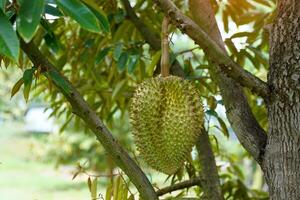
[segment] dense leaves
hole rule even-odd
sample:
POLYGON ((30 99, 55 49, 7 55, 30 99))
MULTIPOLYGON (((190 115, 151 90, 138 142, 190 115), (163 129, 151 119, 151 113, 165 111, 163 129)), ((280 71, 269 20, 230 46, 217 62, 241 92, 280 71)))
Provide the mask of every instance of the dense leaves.
POLYGON ((60 0, 62 1, 57 1, 58 6, 62 9, 63 12, 70 16, 80 24, 82 28, 94 32, 98 32, 100 31, 100 27, 97 20, 96 16, 82 3, 78 0, 60 0))
POLYGON ((41 18, 41 14, 43 13, 45 2, 45 0, 30 0, 28 1, 23 1, 20 6, 20 9, 18 14, 17 23, 17 28, 18 32, 25 41, 28 42, 31 40, 36 30, 41 18))
MULTIPOLYGON (((53 110, 51 116, 63 119, 60 131, 76 130, 75 138, 68 135, 53 137, 51 145, 47 148, 49 157, 56 159, 58 164, 67 164, 76 162, 78 158, 88 160, 88 167, 94 170, 105 171, 106 168, 115 168, 114 163, 103 167, 103 160, 108 159, 102 148, 91 137, 77 133, 83 130, 88 134, 86 126, 80 122, 79 118, 73 116, 66 101, 53 86, 61 88, 64 93, 69 94, 70 89, 65 79, 61 78, 59 74, 63 75, 79 90, 83 97, 104 121, 118 139, 129 149, 133 149, 128 123, 128 105, 135 86, 145 79, 157 75, 161 55, 161 51, 145 39, 145 33, 141 34, 140 29, 128 16, 121 2, 114 0, 72 0, 38 1, 10 1, 0 0, 0 66, 10 66, 14 61, 23 71, 23 76, 18 78, 11 92, 11 96, 15 95, 23 85, 23 94, 27 102, 29 95, 43 96, 53 110), (17 33, 26 41, 33 40, 39 47, 46 58, 57 67, 59 71, 39 72, 39 66, 32 68, 32 64, 23 52, 19 48, 17 33), (30 89, 35 82, 35 90, 30 89)), ((205 126, 210 134, 217 160, 221 177, 222 189, 227 199, 266 199, 266 194, 260 191, 262 184, 254 190, 250 189, 249 183, 254 182, 250 175, 259 171, 254 163, 250 162, 251 168, 256 169, 250 174, 241 170, 236 164, 242 164, 242 158, 248 156, 244 152, 240 154, 229 152, 229 148, 217 142, 235 139, 225 116, 223 104, 216 82, 211 77, 208 70, 210 66, 203 51, 174 27, 171 27, 170 46, 172 50, 171 63, 178 62, 185 74, 185 78, 195 83, 205 104, 206 118, 205 126)), ((268 26, 274 18, 275 0, 233 0, 223 1, 211 0, 215 13, 221 24, 220 29, 227 49, 232 59, 248 70, 261 78, 266 80, 266 70, 268 66, 268 26)), ((139 18, 158 38, 161 30, 162 13, 154 6, 152 1, 137 0, 130 2, 139 18)), ((169 177, 168 183, 174 184, 187 177, 195 176, 200 169, 197 158, 191 155, 190 161, 181 172, 169 177)), ((249 102, 258 121, 263 127, 267 129, 266 112, 261 99, 246 91, 249 102)), ((126 182, 119 177, 113 179, 114 185, 109 185, 106 192, 109 197, 118 191, 124 191, 129 199, 133 199, 126 187, 126 182), (114 191, 113 187, 119 188, 114 191)), ((176 0, 175 2, 185 14, 189 15, 185 1, 176 0)), ((95 198, 95 179, 89 179, 88 184, 92 197, 95 198)), ((204 195, 200 188, 193 189, 199 196, 204 195)), ((178 196, 186 196, 186 190, 182 190, 178 196)), ((147 171, 147 167, 141 162, 142 167, 147 171)))
POLYGON ((0 27, 1 25, 0 34, 0 56, 1 54, 15 61, 19 60, 18 59, 19 53, 19 42, 17 38, 16 34, 13 29, 11 24, 10 24, 8 19, 5 15, 1 9, 0 12, 0 27))

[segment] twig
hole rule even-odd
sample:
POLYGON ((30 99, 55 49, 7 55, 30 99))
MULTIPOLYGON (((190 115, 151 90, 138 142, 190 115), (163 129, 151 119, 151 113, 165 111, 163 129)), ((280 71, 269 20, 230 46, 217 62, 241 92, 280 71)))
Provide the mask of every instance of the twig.
POLYGON ((187 50, 180 51, 174 54, 177 55, 175 56, 189 52, 191 52, 197 49, 200 49, 200 47, 199 46, 189 49, 185 49, 187 50))
POLYGON ((199 178, 194 178, 189 180, 178 183, 164 188, 157 190, 156 193, 158 196, 161 196, 165 194, 170 193, 174 191, 182 189, 187 188, 198 185, 202 185, 201 184, 202 179, 198 177, 199 178))
POLYGON ((164 17, 162 25, 162 47, 161 66, 161 73, 162 77, 165 77, 169 75, 169 46, 168 35, 168 31, 169 19, 166 17, 164 17))

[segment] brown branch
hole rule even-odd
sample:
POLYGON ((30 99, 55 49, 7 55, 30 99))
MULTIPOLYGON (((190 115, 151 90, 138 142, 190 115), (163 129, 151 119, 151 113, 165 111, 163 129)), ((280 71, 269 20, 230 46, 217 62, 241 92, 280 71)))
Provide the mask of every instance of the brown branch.
MULTIPOLYGON (((235 81, 227 77, 224 73, 220 73, 220 70, 214 70, 220 67, 212 62, 211 62, 209 63, 215 67, 210 69, 211 73, 218 83, 224 103, 226 110, 227 116, 240 142, 244 147, 254 158, 259 163, 261 163, 267 139, 266 132, 262 129, 253 115, 253 114, 242 89, 235 81)), ((218 45, 223 51, 226 55, 225 45, 222 39, 214 14, 211 4, 209 0, 189 0, 189 6, 191 13, 193 17, 197 23, 218 45)))
POLYGON ((209 139, 209 137, 207 131, 203 128, 196 144, 197 151, 201 169, 200 174, 201 179, 202 177, 202 185, 206 186, 201 188, 204 192, 205 198, 203 199, 223 200, 224 199, 219 179, 218 172, 215 159, 209 139))
POLYGON ((157 196, 161 196, 174 191, 182 189, 187 188, 198 185, 202 185, 201 184, 202 179, 198 177, 199 178, 195 178, 185 181, 169 186, 158 190, 156 192, 157 196))
POLYGON ((162 77, 165 77, 169 75, 169 48, 168 33, 169 19, 166 17, 164 17, 162 25, 162 42, 161 46, 162 50, 161 63, 161 73, 162 77))
POLYGON ((172 1, 168 0, 154 0, 164 12, 169 17, 173 24, 177 26, 183 33, 185 33, 197 43, 216 64, 220 66, 218 69, 220 73, 224 72, 230 77, 239 83, 239 84, 248 88, 255 93, 261 96, 265 99, 267 99, 269 94, 269 89, 267 83, 266 83, 244 69, 232 60, 215 41, 208 36, 206 32, 202 29, 192 20, 186 16, 182 14, 172 1))
POLYGON ((158 199, 156 194, 151 184, 143 172, 139 167, 130 157, 127 153, 113 136, 94 111, 92 110, 79 93, 67 79, 63 76, 58 71, 53 64, 51 64, 34 44, 34 42, 26 43, 21 39, 21 48, 27 55, 34 65, 41 67, 42 71, 48 73, 54 73, 67 84, 68 90, 71 92, 66 92, 66 89, 60 85, 56 84, 56 86, 64 95, 68 101, 71 105, 74 113, 78 115, 94 133, 98 141, 102 144, 104 148, 109 154, 115 162, 125 173, 131 180, 138 190, 142 198, 148 200, 153 200, 158 199))

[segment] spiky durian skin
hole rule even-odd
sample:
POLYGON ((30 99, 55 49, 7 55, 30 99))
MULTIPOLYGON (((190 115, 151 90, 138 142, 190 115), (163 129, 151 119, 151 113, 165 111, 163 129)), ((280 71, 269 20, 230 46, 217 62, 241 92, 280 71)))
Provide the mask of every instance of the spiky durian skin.
POLYGON ((199 135, 203 122, 203 107, 200 100, 200 96, 196 88, 190 82, 174 76, 157 77, 146 80, 138 86, 132 99, 130 109, 130 121, 132 126, 132 130, 136 146, 141 156, 150 167, 167 174, 173 174, 181 167, 191 151, 199 135))

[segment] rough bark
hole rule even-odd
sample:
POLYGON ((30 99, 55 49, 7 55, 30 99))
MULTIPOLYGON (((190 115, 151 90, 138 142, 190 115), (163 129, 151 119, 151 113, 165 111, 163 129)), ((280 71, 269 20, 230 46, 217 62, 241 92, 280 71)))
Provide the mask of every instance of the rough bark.
MULTIPOLYGON (((226 113, 229 120, 238 138, 241 143, 245 148, 254 158, 256 160, 261 164, 262 156, 264 151, 264 147, 266 143, 266 135, 264 131, 257 122, 252 113, 246 97, 243 92, 242 87, 233 80, 220 71, 219 67, 220 68, 214 60, 211 60, 210 64, 214 66, 210 70, 213 77, 217 80, 226 109, 226 113), (234 90, 231 88, 235 88, 234 90)), ((224 54, 227 54, 224 43, 221 36, 214 14, 212 7, 209 0, 189 0, 189 8, 194 19, 198 26, 204 30, 217 44, 220 47, 224 54)))
POLYGON ((270 36, 270 70, 268 76, 268 82, 271 87, 272 93, 272 98, 268 106, 269 136, 264 159, 263 168, 266 180, 269 186, 270 199, 275 200, 300 200, 300 84, 300 1, 296 0, 280 0, 278 6, 278 15, 271 29, 270 36))
POLYGON ((201 174, 200 172, 202 191, 203 189, 204 195, 204 199, 219 200, 224 200, 221 188, 219 179, 218 172, 215 159, 209 139, 209 135, 205 129, 203 129, 201 134, 196 145, 197 150, 198 152, 198 156, 201 168, 201 174))
POLYGON ((67 79, 60 74, 55 67, 44 57, 36 46, 32 42, 26 43, 21 39, 21 48, 27 55, 34 65, 41 67, 43 73, 54 73, 61 78, 60 79, 64 80, 68 88, 69 92, 66 92, 66 89, 61 87, 61 85, 56 85, 58 89, 62 92, 68 101, 71 105, 74 113, 79 116, 94 133, 98 141, 102 144, 104 148, 116 163, 125 173, 136 187, 138 190, 142 198, 146 200, 154 200, 158 199, 154 189, 144 173, 134 161, 128 154, 121 146, 118 142, 113 136, 94 111, 92 110, 79 93, 67 79))

